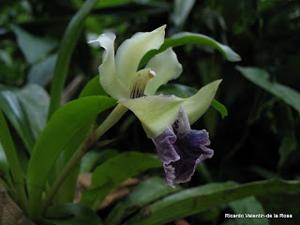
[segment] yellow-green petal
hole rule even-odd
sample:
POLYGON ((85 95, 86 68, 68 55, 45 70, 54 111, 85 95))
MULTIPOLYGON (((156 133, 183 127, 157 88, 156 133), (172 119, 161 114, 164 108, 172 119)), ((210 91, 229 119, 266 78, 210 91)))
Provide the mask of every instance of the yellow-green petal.
POLYGON ((217 80, 215 81, 210 83, 203 87, 194 95, 190 97, 185 99, 183 104, 182 105, 183 108, 188 115, 190 123, 192 124, 196 121, 206 112, 210 105, 222 80, 217 80))
POLYGON ((139 119, 143 125, 149 137, 156 137, 160 134, 169 126, 174 122, 178 114, 181 105, 184 99, 178 98, 175 96, 165 96, 160 95, 156 96, 147 96, 139 98, 133 99, 121 100, 120 103, 131 110, 139 119))
POLYGON ((125 40, 118 49, 116 55, 116 67, 118 77, 120 77, 125 84, 129 87, 133 79, 136 75, 136 73, 139 64, 143 56, 149 51, 153 49, 158 49, 162 44, 164 40, 165 32, 165 25, 156 29, 151 32, 139 32, 134 35, 129 39, 125 40))
POLYGON ((146 68, 150 68, 152 70, 156 73, 156 75, 153 79, 149 81, 146 87, 145 92, 146 95, 151 95, 155 94, 157 90, 161 85, 166 83, 170 80, 178 78, 182 71, 182 67, 180 63, 179 63, 176 55, 172 48, 169 48, 163 52, 159 54, 158 54, 151 59, 147 65, 146 68))
POLYGON ((129 96, 129 88, 127 88, 121 83, 116 74, 115 58, 114 53, 114 48, 115 34, 111 33, 105 33, 101 35, 95 40, 91 42, 97 42, 99 43, 101 47, 103 47, 105 51, 104 51, 102 59, 102 63, 99 67, 100 78, 100 82, 106 92, 110 95, 116 99, 118 99, 125 98, 129 96))

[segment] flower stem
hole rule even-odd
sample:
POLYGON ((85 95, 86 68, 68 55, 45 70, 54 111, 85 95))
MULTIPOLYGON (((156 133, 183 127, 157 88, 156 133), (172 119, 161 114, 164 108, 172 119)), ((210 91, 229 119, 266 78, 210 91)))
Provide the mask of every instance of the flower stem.
POLYGON ((110 114, 96 130, 95 133, 96 140, 98 139, 114 125, 118 122, 121 118, 128 110, 127 108, 120 104, 118 104, 115 108, 110 114))
POLYGON ((73 155, 64 168, 62 172, 58 178, 55 181, 51 187, 42 206, 42 214, 44 214, 51 203, 55 195, 66 179, 66 178, 81 159, 89 149, 89 147, 95 144, 97 140, 113 126, 120 120, 122 116, 126 113, 128 109, 122 105, 118 104, 114 109, 102 123, 85 141, 78 149, 73 155))

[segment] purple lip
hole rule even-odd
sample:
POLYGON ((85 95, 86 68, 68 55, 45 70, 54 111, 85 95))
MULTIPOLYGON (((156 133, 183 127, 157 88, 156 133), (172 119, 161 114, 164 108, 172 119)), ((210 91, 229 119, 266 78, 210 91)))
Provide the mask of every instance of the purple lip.
POLYGON ((160 158, 163 163, 164 168, 167 182, 170 186, 174 186, 176 184, 188 182, 191 178, 195 171, 197 165, 206 159, 213 157, 214 151, 207 147, 210 143, 208 132, 205 130, 192 130, 188 121, 186 114, 183 110, 180 110, 177 119, 172 126, 168 128, 164 131, 158 136, 156 138, 152 139, 156 147, 158 154, 160 158))

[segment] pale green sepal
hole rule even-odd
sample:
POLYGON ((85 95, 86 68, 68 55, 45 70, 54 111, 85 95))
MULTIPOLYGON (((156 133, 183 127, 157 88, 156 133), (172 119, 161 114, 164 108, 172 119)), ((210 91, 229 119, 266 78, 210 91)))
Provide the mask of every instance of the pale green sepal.
POLYGON ((106 92, 115 99, 126 98, 129 96, 129 89, 127 88, 121 83, 116 74, 115 62, 114 49, 115 34, 111 33, 105 33, 101 35, 97 38, 97 39, 90 42, 90 43, 94 42, 98 42, 105 50, 103 54, 102 60, 102 64, 99 66, 100 80, 101 84, 106 92))
POLYGON ((176 55, 172 48, 169 48, 163 52, 159 54, 158 54, 151 59, 147 65, 146 68, 150 68, 152 70, 156 73, 156 75, 153 79, 149 81, 146 87, 145 92, 146 95, 151 95, 155 94, 157 90, 161 85, 166 83, 171 80, 178 78, 182 71, 182 65, 179 63, 176 55))
POLYGON ((210 83, 203 87, 194 95, 190 97, 185 99, 184 103, 182 105, 183 108, 188 115, 189 120, 191 124, 198 120, 206 111, 209 107, 211 103, 222 80, 217 80, 215 81, 210 83))
POLYGON ((121 100, 119 102, 132 111, 139 119, 142 123, 149 137, 153 138, 158 136, 160 134, 169 126, 174 122, 178 114, 180 107, 184 100, 175 96, 165 96, 159 95, 157 96, 147 96, 134 99, 121 100))
POLYGON ((149 51, 153 49, 157 49, 161 46, 164 41, 165 31, 165 25, 164 25, 150 32, 141 32, 137 33, 130 38, 124 41, 120 46, 117 51, 116 56, 116 67, 118 77, 124 82, 126 86, 130 86, 132 81, 137 74, 136 72, 139 64, 143 56, 149 51))

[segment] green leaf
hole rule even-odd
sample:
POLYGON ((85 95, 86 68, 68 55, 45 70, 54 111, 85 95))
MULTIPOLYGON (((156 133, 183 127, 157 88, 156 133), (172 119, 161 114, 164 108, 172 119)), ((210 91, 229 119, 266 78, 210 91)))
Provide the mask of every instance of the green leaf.
POLYGON ((116 205, 110 212, 104 224, 115 225, 121 224, 121 221, 141 208, 152 202, 172 193, 179 191, 180 187, 174 188, 169 187, 164 180, 158 177, 152 177, 141 183, 136 187, 132 191, 127 197, 116 205))
MULTIPOLYGON (((75 195, 77 187, 77 182, 80 169, 80 165, 76 165, 68 175, 59 189, 55 194, 53 201, 56 204, 62 204, 70 202, 73 202, 75 195)), ((56 177, 61 173, 56 173, 56 174, 55 178, 56 177)), ((63 169, 62 167, 60 171, 57 172, 61 172, 62 170, 63 169)), ((51 185, 53 184, 52 182, 51 185)))
POLYGON ((38 137, 45 126, 47 117, 47 113, 49 104, 49 98, 48 94, 44 89, 37 85, 31 84, 33 85, 28 85, 25 87, 16 92, 17 97, 19 100, 20 104, 24 110, 25 114, 28 119, 29 124, 29 128, 30 128, 34 137, 34 140, 38 137))
POLYGON ((27 116, 24 108, 21 104, 17 95, 18 89, 9 88, 2 86, 0 86, 0 108, 6 116, 10 122, 21 138, 24 144, 28 151, 29 153, 32 149, 35 141, 34 136, 31 129, 28 116, 27 116))
POLYGON ((220 102, 215 99, 212 102, 212 107, 220 113, 222 118, 226 118, 224 117, 228 116, 228 112, 226 106, 224 105, 220 102))
POLYGON ((268 180, 264 181, 261 181, 238 185, 230 182, 224 183, 214 183, 181 191, 166 197, 146 207, 123 224, 126 225, 135 225, 139 224, 148 225, 156 225, 165 224, 174 220, 175 219, 193 215, 211 208, 217 207, 235 200, 250 196, 255 196, 285 193, 300 193, 300 181, 268 180))
POLYGON ((0 52, 0 59, 4 64, 8 66, 12 66, 13 64, 12 58, 10 54, 6 51, 1 49, 0 52))
POLYGON ((27 32, 19 27, 13 25, 12 29, 16 36, 17 36, 17 40, 18 44, 22 51, 27 61, 27 62, 31 64, 36 62, 44 57, 52 50, 56 47, 56 43, 52 41, 43 39, 32 35, 27 32))
POLYGON ((195 0, 175 0, 175 6, 174 11, 171 17, 172 20, 174 24, 178 27, 182 26, 187 18, 195 3, 195 0))
POLYGON ((58 56, 55 67, 53 76, 53 80, 51 88, 51 99, 48 118, 50 118, 53 113, 58 109, 60 105, 61 97, 65 82, 66 78, 68 74, 71 57, 77 42, 81 34, 84 24, 85 19, 94 6, 99 0, 86 0, 78 12, 74 16, 68 26, 63 37, 58 54, 58 56))
POLYGON ((287 136, 283 137, 279 150, 280 159, 278 163, 279 168, 282 167, 287 160, 291 154, 292 153, 297 150, 297 140, 295 136, 293 135, 291 136, 287 136))
POLYGON ((41 199, 49 174, 60 154, 66 151, 70 152, 72 150, 74 153, 77 149, 86 138, 92 127, 98 114, 103 111, 114 105, 115 101, 107 97, 92 96, 79 99, 71 102, 67 104, 55 113, 38 139, 33 151, 28 167, 27 182, 29 197, 29 206, 32 214, 36 212, 41 203, 41 199))
POLYGON ((86 173, 94 171, 94 170, 97 166, 101 164, 110 158, 115 157, 118 153, 118 151, 113 149, 101 150, 100 152, 99 149, 97 149, 93 151, 90 151, 83 157, 81 161, 81 165, 80 172, 82 173, 86 173))
POLYGON ((28 74, 28 83, 32 83, 37 84, 41 86, 45 86, 49 83, 52 78, 55 64, 56 63, 57 55, 55 54, 48 57, 44 60, 33 65, 30 70, 28 74))
MULTIPOLYGON (((88 173, 94 171, 96 167, 108 159, 117 155, 119 153, 115 150, 101 150, 97 149, 96 151, 90 151, 81 159, 81 164, 76 167, 72 172, 65 180, 63 185, 59 189, 56 193, 55 197, 55 201, 57 204, 61 204, 73 201, 75 195, 77 179, 78 178, 79 172, 84 173, 88 173)), ((63 154, 58 161, 55 172, 56 176, 55 177, 59 175, 67 161, 66 159, 70 158, 72 151, 68 154, 63 154)), ((67 152, 68 150, 64 151, 67 152)))
POLYGON ((47 222, 48 222, 55 225, 81 225, 85 224, 92 225, 102 225, 102 223, 100 219, 95 212, 88 208, 78 204, 74 204, 70 203, 69 204, 59 205, 60 206, 50 207, 47 211, 47 222))
POLYGON ((2 186, 2 182, 5 182, 5 185, 8 187, 6 188, 12 192, 14 192, 16 186, 12 180, 11 174, 9 169, 9 165, 6 157, 5 152, 1 144, 1 140, 0 143, 0 189, 2 186))
POLYGON ((135 2, 134 0, 112 0, 114 1, 108 0, 101 0, 103 1, 99 1, 96 6, 98 8, 105 8, 110 7, 119 6, 130 3, 135 2))
POLYGON ((156 157, 151 154, 148 154, 136 152, 126 152, 118 155, 104 162, 104 163, 97 167, 92 176, 92 184, 89 190, 83 193, 82 202, 87 205, 91 206, 96 210, 107 194, 113 190, 124 181, 129 178, 137 175, 147 170, 160 167, 161 165, 160 161, 156 157))
MULTIPOLYGON (((229 204, 229 205, 233 210, 236 214, 244 214, 242 215, 249 214, 261 214, 265 215, 266 214, 263 207, 259 201, 254 197, 252 196, 253 197, 249 197, 234 201, 229 204)), ((252 225, 253 223, 253 218, 244 218, 240 219, 235 219, 239 225, 252 225)), ((254 220, 257 221, 258 224, 263 225, 269 225, 269 220, 266 218, 259 218, 254 220)))
POLYGON ((10 177, 9 172, 9 168, 7 160, 4 149, 3 148, 1 144, 1 141, 0 143, 0 177, 4 176, 6 180, 7 179, 9 175, 10 177))
POLYGON ((21 89, 11 88, 7 88, 3 86, 0 86, 0 107, 3 111, 11 123, 18 133, 27 148, 28 152, 31 152, 36 139, 45 125, 48 107, 49 101, 48 95, 45 90, 40 87, 36 85, 28 85, 21 89))
POLYGON ((87 83, 83 89, 80 94, 80 97, 92 96, 97 95, 108 96, 108 95, 104 90, 101 84, 100 83, 99 76, 97 75, 87 83))
POLYGON ((195 33, 183 32, 175 35, 169 38, 165 39, 165 41, 161 47, 157 50, 152 50, 147 53, 142 60, 140 64, 141 65, 145 65, 149 60, 151 58, 155 55, 167 49, 167 48, 180 46, 188 44, 194 44, 211 47, 212 48, 217 50, 229 61, 235 62, 241 60, 240 56, 229 47, 220 43, 213 39, 205 35, 195 33))
POLYGON ((266 91, 272 94, 278 98, 284 101, 284 102, 292 107, 300 113, 300 93, 295 90, 287 86, 281 84, 277 82, 272 82, 270 79, 270 75, 264 70, 258 68, 252 67, 237 67, 237 68, 245 78, 246 78, 266 91))
POLYGON ((280 156, 278 164, 278 168, 282 171, 283 167, 289 165, 289 160, 293 154, 294 152, 296 155, 297 149, 297 128, 296 130, 297 124, 296 119, 297 117, 294 118, 294 115, 292 111, 292 108, 285 104, 280 104, 282 105, 276 106, 277 110, 275 112, 274 116, 277 118, 276 123, 277 130, 277 134, 281 139, 281 143, 279 149, 279 156, 280 156))
POLYGON ((19 203, 21 207, 25 207, 26 201, 25 189, 24 180, 24 175, 13 141, 8 127, 5 119, 1 110, 0 111, 0 144, 2 147, 5 153, 5 157, 7 160, 14 184, 15 186, 18 203, 19 203))

